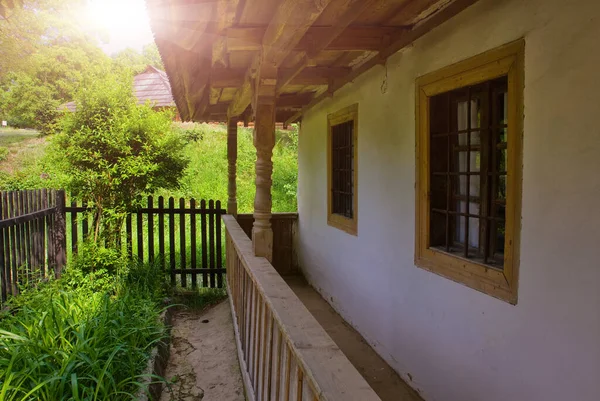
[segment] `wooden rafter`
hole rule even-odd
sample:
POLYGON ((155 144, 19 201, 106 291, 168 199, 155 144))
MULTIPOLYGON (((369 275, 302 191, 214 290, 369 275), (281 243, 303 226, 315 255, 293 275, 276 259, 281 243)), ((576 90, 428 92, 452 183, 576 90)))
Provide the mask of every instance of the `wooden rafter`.
MULTIPOLYGON (((320 27, 314 32, 307 32, 303 39, 306 49, 302 58, 292 69, 289 74, 283 75, 278 83, 278 92, 285 86, 305 68, 311 64, 311 60, 333 43, 362 12, 379 0, 333 0, 329 6, 334 7, 340 13, 335 25, 328 27, 320 27)), ((354 30, 362 34, 370 31, 368 28, 363 31, 354 30)), ((361 43, 357 39, 356 43, 361 43)), ((381 40, 378 45, 381 46, 381 40)), ((348 43, 353 41, 351 39, 348 43)))
MULTIPOLYGON (((385 38, 402 28, 367 26, 351 26, 346 28, 335 38, 331 42, 324 46, 323 50, 330 51, 371 51, 380 49, 385 38)), ((227 52, 242 51, 256 51, 261 48, 262 40, 267 27, 234 27, 226 30, 223 37, 226 41, 227 52)), ((331 27, 310 27, 306 33, 293 50, 299 51, 314 52, 315 44, 320 45, 321 39, 331 34, 331 27)))
MULTIPOLYGON (((254 83, 256 90, 260 89, 262 75, 261 70, 265 68, 269 70, 277 69, 302 38, 306 32, 331 0, 310 1, 284 0, 280 5, 265 32, 261 43, 262 47, 260 53, 256 55, 245 76, 245 80, 242 86, 235 95, 228 111, 228 117, 240 115, 252 101, 253 93, 252 86, 255 78, 259 83, 254 83)), ((277 79, 270 76, 268 79, 277 79)))
MULTIPOLYGON (((216 13, 217 19, 216 23, 217 25, 217 32, 223 32, 225 31, 234 24, 240 3, 240 0, 218 0, 216 13)), ((227 48, 227 38, 221 35, 217 35, 212 46, 212 66, 228 67, 227 48)))
POLYGON ((445 22, 476 2, 478 0, 456 0, 444 8, 438 11, 427 19, 416 25, 413 29, 399 32, 390 39, 390 45, 384 48, 379 52, 379 56, 371 59, 342 78, 337 81, 328 91, 314 97, 314 99, 300 111, 296 113, 285 122, 288 124, 297 121, 305 111, 311 108, 326 98, 332 95, 333 92, 339 89, 349 82, 353 80, 398 51, 409 45, 414 41, 445 22))
MULTIPOLYGON (((328 85, 330 81, 346 76, 352 69, 345 67, 310 67, 297 74, 288 82, 292 85, 304 86, 308 85, 313 86, 328 85)), ((215 69, 212 74, 211 79, 211 86, 213 89, 220 88, 240 88, 244 83, 247 70, 239 69, 215 69)), ((279 69, 279 73, 282 75, 288 74, 292 69, 279 69)))
POLYGON ((276 100, 277 120, 284 116, 289 117, 288 122, 298 118, 302 113, 366 71, 464 9, 477 0, 191 0, 147 0, 152 28, 169 77, 176 102, 183 120, 203 121, 208 119, 241 116, 246 119, 255 114, 257 104, 270 104, 276 100))

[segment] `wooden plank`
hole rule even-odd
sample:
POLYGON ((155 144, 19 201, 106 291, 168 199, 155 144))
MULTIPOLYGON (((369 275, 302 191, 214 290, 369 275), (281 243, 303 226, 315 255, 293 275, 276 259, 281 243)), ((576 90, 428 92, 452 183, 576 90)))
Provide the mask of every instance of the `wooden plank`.
POLYGON ((126 248, 128 257, 131 259, 133 255, 132 236, 133 236, 132 221, 132 216, 130 212, 126 217, 126 248))
POLYGON ((352 72, 341 78, 330 87, 329 90, 316 97, 306 106, 302 110, 285 121, 288 125, 298 120, 305 111, 313 107, 328 97, 348 83, 372 68, 373 67, 383 62, 390 56, 412 43, 419 38, 453 17, 476 2, 478 0, 455 0, 442 10, 438 12, 422 23, 417 25, 411 30, 402 30, 395 34, 390 39, 390 45, 380 50, 379 56, 371 59, 359 67, 355 68, 352 72))
MULTIPOLYGON (((342 78, 353 70, 351 68, 343 66, 332 67, 316 66, 310 66, 307 64, 305 68, 301 71, 293 73, 294 68, 280 68, 278 71, 278 80, 283 79, 287 75, 292 75, 285 79, 286 84, 297 86, 311 86, 328 85, 331 80, 342 78)), ((249 85, 245 80, 245 75, 247 71, 240 69, 221 69, 214 72, 212 84, 213 88, 241 88, 244 84, 249 85)), ((221 110, 211 107, 210 112, 214 114, 222 114, 221 110)), ((243 105, 240 106, 240 113, 244 113, 245 109, 241 109, 243 105)), ((235 95, 232 102, 236 102, 235 95)))
MULTIPOLYGON (((71 218, 71 245, 72 253, 75 254, 77 253, 78 233, 78 221, 77 217, 78 211, 74 210, 70 212, 71 218)), ((77 208, 77 203, 75 199, 71 199, 71 209, 77 208)))
MULTIPOLYGON (((48 268, 48 272, 52 271, 53 273, 56 269, 56 263, 54 249, 54 230, 55 226, 54 221, 54 214, 50 214, 46 216, 47 224, 47 248, 48 268)), ((56 200, 56 194, 55 190, 49 190, 47 198, 48 203, 48 207, 54 207, 56 200)))
MULTIPOLYGON (((217 3, 216 13, 217 27, 216 31, 220 33, 234 25, 239 6, 240 0, 218 0, 217 3)), ((220 34, 215 38, 212 49, 212 67, 217 66, 224 67, 228 66, 227 47, 226 36, 220 34)))
POLYGON ((210 276, 210 288, 216 288, 216 279, 215 274, 212 270, 216 268, 215 247, 215 215, 214 200, 210 199, 209 202, 209 220, 209 232, 208 230, 209 238, 209 269, 211 269, 210 276))
MULTIPOLYGON (((379 51, 387 37, 403 28, 372 26, 347 26, 357 17, 356 13, 353 18, 343 26, 337 27, 311 26, 300 40, 293 50, 303 52, 312 51, 314 57, 315 46, 319 46, 324 51, 379 51), (333 38, 331 33, 333 28, 342 31, 333 38)), ((263 27, 236 27, 227 29, 223 35, 227 43, 228 52, 239 51, 260 51, 263 37, 267 28, 263 27)), ((360 11, 360 6, 369 7, 374 1, 355 0, 350 2, 346 1, 360 11)))
POLYGON ((66 264, 66 230, 65 209, 66 197, 64 189, 56 192, 56 212, 53 216, 55 220, 54 232, 53 249, 55 256, 55 277, 58 278, 62 275, 62 271, 66 264))
POLYGON ((148 209, 151 210, 147 213, 148 219, 147 217, 148 225, 148 260, 151 265, 155 262, 155 251, 154 247, 155 243, 154 228, 154 213, 152 212, 153 206, 153 197, 148 195, 147 201, 148 209))
MULTIPOLYGON (((20 230, 18 225, 13 227, 11 235, 12 239, 11 243, 12 257, 12 277, 13 285, 15 289, 18 284, 17 268, 20 267, 20 230)), ((18 205, 15 200, 16 194, 13 190, 8 194, 9 198, 9 209, 10 217, 16 217, 18 213, 17 209, 18 205)), ((13 294, 18 294, 17 290, 14 290, 13 294)))
MULTIPOLYGON (((41 228, 43 219, 39 218, 35 220, 35 231, 34 235, 35 243, 35 256, 34 263, 36 267, 40 272, 40 277, 44 278, 46 277, 44 268, 43 263, 43 252, 44 248, 41 239, 41 228)), ((42 209, 40 191, 38 190, 33 190, 34 206, 34 210, 38 211, 42 209)), ((77 232, 75 230, 75 235, 77 232)))
POLYGON ((174 286, 176 285, 176 275, 174 271, 176 268, 175 238, 175 216, 174 212, 175 206, 173 197, 170 197, 168 205, 169 221, 169 265, 171 281, 171 285, 174 286))
POLYGON ((241 115, 250 103, 255 95, 260 97, 259 93, 266 87, 271 87, 275 90, 275 82, 266 83, 266 80, 271 81, 277 78, 277 69, 302 38, 309 28, 329 3, 331 0, 322 0, 318 2, 299 2, 295 0, 284 0, 278 7, 265 32, 262 39, 262 51, 256 55, 246 73, 244 82, 234 96, 227 113, 228 118, 241 115))
MULTIPOLYGON (((180 216, 180 268, 181 270, 185 270, 187 268, 186 253, 186 235, 185 214, 181 213, 180 216)), ((181 284, 183 288, 187 287, 187 274, 183 273, 181 276, 181 284)), ((179 203, 180 209, 185 207, 185 202, 184 198, 180 198, 179 203)))
POLYGON ((136 231, 137 235, 136 236, 137 254, 138 262, 143 264, 144 258, 144 254, 143 223, 143 215, 141 211, 137 210, 135 213, 136 217, 136 231))
POLYGON ((161 266, 164 271, 166 266, 165 249, 165 235, 164 216, 165 212, 164 211, 164 197, 160 196, 158 200, 158 232, 159 250, 159 254, 161 266))
MULTIPOLYGON (((27 279, 28 281, 32 279, 34 271, 33 271, 31 263, 31 244, 32 240, 31 225, 31 221, 28 221, 23 224, 24 228, 24 237, 25 267, 28 276, 27 279)), ((23 204, 23 213, 28 214, 32 211, 29 203, 29 191, 24 189, 21 193, 23 204)))
MULTIPOLYGON (((216 246, 215 250, 216 254, 216 268, 220 269, 224 267, 222 259, 222 229, 221 231, 222 223, 221 219, 222 215, 221 201, 217 200, 215 206, 215 228, 216 246)), ((217 278, 217 288, 223 288, 223 275, 218 273, 217 278)))
POLYGON ((207 229, 206 212, 207 212, 205 200, 201 200, 201 204, 200 208, 201 212, 201 233, 202 255, 202 268, 205 269, 202 276, 202 287, 209 287, 208 277, 207 270, 209 268, 208 263, 208 252, 207 229))
MULTIPOLYGON (((329 6, 337 11, 336 23, 330 26, 316 28, 315 32, 307 31, 303 39, 305 43, 304 57, 301 58, 292 69, 291 73, 285 76, 285 78, 278 81, 278 93, 297 75, 306 67, 310 64, 310 60, 314 59, 341 35, 344 34, 345 44, 361 44, 360 38, 351 36, 355 32, 347 31, 347 27, 360 15, 380 0, 332 0, 329 6)), ((375 42, 376 49, 359 49, 362 50, 377 50, 382 47, 384 42, 391 32, 388 31, 375 42)), ((362 28, 359 33, 372 32, 372 30, 362 28)), ((353 48, 348 49, 343 47, 337 50, 358 50, 353 48)))
POLYGON ((304 389, 303 381, 308 380, 317 398, 332 401, 381 401, 378 397, 337 346, 271 265, 263 258, 254 256, 251 242, 232 216, 224 216, 225 225, 246 272, 251 276, 250 281, 256 284, 255 290, 272 313, 276 323, 281 329, 286 344, 283 363, 284 369, 282 388, 284 396, 279 399, 285 399, 294 384, 296 394, 304 389), (290 375, 293 360, 302 373, 302 386, 298 387, 298 374, 294 380, 290 375))
MULTIPOLYGON (((6 273, 5 247, 4 238, 4 229, 0 229, 0 295, 0 299, 2 302, 6 301, 8 293, 8 281, 6 273)), ((4 195, 4 192, 0 192, 0 220, 2 220, 4 211, 2 199, 4 195)))
MULTIPOLYGON (((192 198, 190 201, 190 207, 191 211, 190 216, 190 235, 191 247, 190 251, 191 261, 191 269, 193 270, 197 269, 197 244, 196 235, 197 231, 196 222, 196 213, 194 212, 196 208, 196 200, 192 198)), ((191 275, 192 288, 195 289, 197 288, 197 274, 195 270, 191 275)))
POLYGON ((85 211, 82 217, 82 234, 84 242, 87 238, 89 234, 89 229, 88 225, 90 212, 87 212, 88 208, 88 202, 84 200, 82 203, 82 207, 83 207, 85 211))
MULTIPOLYGON (((47 222, 45 216, 40 219, 40 240, 42 245, 41 250, 42 254, 41 255, 41 267, 42 271, 47 272, 49 269, 47 264, 46 255, 47 244, 46 229, 47 222)), ((43 209, 47 207, 47 201, 44 189, 39 192, 40 200, 40 208, 43 209)))
POLYGON ((265 32, 262 41, 262 47, 265 52, 263 56, 265 61, 272 64, 277 68, 300 41, 307 31, 331 1, 329 0, 322 0, 318 2, 300 2, 296 0, 284 0, 278 7, 265 32))

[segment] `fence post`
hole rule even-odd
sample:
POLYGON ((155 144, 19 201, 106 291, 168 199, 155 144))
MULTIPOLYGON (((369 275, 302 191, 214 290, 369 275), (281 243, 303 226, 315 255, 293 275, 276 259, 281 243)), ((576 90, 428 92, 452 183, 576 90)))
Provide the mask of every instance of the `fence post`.
POLYGON ((52 238, 54 251, 55 251, 55 260, 56 264, 55 269, 55 275, 57 279, 61 276, 62 270, 66 263, 66 213, 65 209, 66 205, 65 193, 64 189, 56 192, 56 205, 57 209, 55 217, 55 225, 52 238))

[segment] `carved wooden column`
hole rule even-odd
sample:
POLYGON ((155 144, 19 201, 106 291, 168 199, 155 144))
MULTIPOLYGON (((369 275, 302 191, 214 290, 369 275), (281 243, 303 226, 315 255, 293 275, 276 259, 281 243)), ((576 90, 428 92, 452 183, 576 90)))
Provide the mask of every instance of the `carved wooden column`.
POLYGON ((271 212, 272 202, 271 193, 273 165, 272 160, 273 148, 275 144, 275 107, 276 69, 263 65, 260 70, 253 107, 255 112, 254 145, 257 150, 256 171, 256 192, 254 206, 254 223, 252 232, 253 246, 255 255, 264 257, 272 262, 273 248, 273 233, 271 225, 271 212))
POLYGON ((227 211, 229 215, 237 216, 237 186, 236 181, 237 159, 237 117, 233 117, 228 120, 227 139, 228 176, 228 196, 227 211))

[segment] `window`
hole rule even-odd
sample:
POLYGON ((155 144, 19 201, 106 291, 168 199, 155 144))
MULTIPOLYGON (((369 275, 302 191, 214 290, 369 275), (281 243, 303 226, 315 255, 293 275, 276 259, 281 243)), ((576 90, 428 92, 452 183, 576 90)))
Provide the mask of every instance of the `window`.
POLYGON ((415 263, 421 267, 511 303, 517 303, 520 217, 523 69, 524 42, 518 41, 419 78, 417 82, 417 161, 417 191, 416 248, 415 263))
POLYGON ((357 236, 357 141, 358 105, 355 104, 328 116, 328 224, 357 236))

